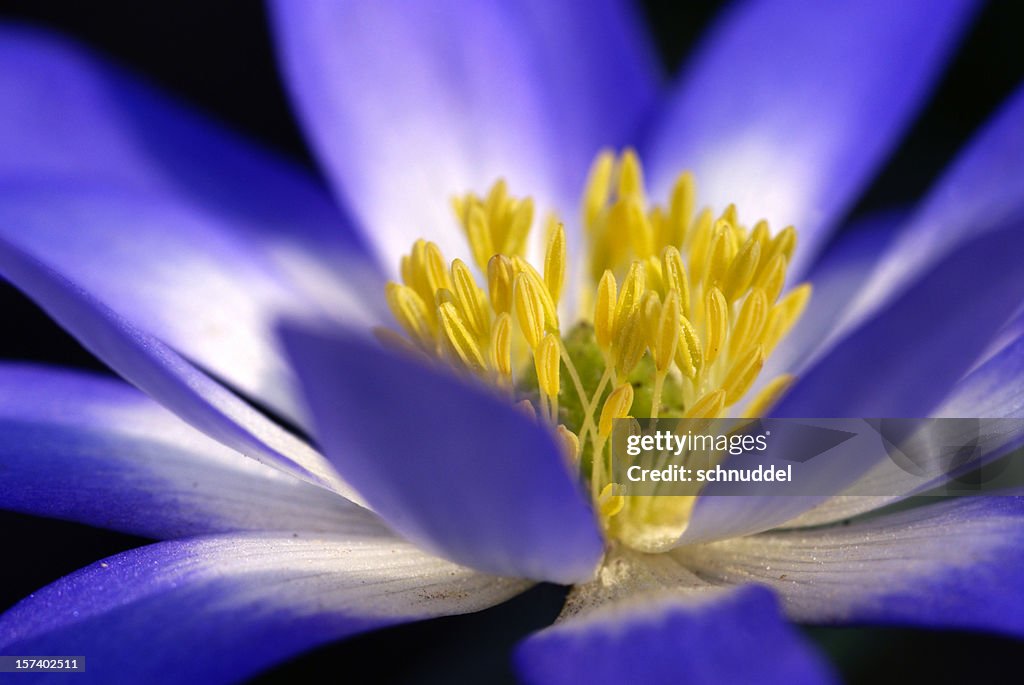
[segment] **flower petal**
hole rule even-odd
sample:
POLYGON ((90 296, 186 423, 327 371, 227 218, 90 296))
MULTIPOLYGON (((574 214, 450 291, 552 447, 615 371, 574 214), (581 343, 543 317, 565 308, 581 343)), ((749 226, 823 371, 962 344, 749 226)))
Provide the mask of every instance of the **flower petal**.
POLYGON ((0 363, 0 507, 24 513, 60 518, 154 538, 166 538, 244 530, 280 530, 335 531, 360 508, 332 493, 255 462, 203 435, 129 385, 117 380, 66 370, 18 364, 0 363))
POLYGON ((0 272, 33 298, 43 309, 93 353, 121 375, 197 429, 241 453, 263 463, 348 496, 353 495, 323 457, 178 355, 159 340, 136 328, 71 281, 0 238, 0 272))
POLYGON ((750 586, 698 595, 637 599, 603 607, 581 618, 570 619, 529 638, 517 651, 516 660, 520 676, 531 685, 552 685, 581 683, 617 685, 631 682, 699 685, 717 683, 828 683, 836 680, 825 662, 806 644, 797 630, 786 623, 771 592, 763 587, 750 586))
POLYGON ((294 536, 286 534, 216 536, 164 542, 123 553, 74 573, 25 599, 0 618, 0 650, 8 654, 85 654, 85 682, 234 683, 304 650, 363 631, 406 621, 475 611, 497 604, 525 589, 524 583, 481 575, 430 556, 380 530, 376 523, 352 523, 344 536, 294 536))
POLYGON ((1024 637, 1024 498, 988 496, 953 500, 839 526, 769 533, 676 550, 672 555, 689 571, 714 584, 765 583, 777 591, 789 615, 799 621, 819 623, 877 623, 988 630, 1024 637))
POLYGON ((271 332, 275 314, 287 311, 314 316, 321 312, 307 305, 301 295, 258 249, 212 217, 190 207, 136 191, 76 182, 0 182, 0 237, 77 283, 129 321, 161 339, 242 389, 293 419, 299 418, 293 379, 271 332))
POLYGON ((568 583, 590 578, 603 553, 603 543, 593 513, 573 479, 551 433, 497 397, 454 376, 345 333, 328 336, 291 327, 284 330, 285 341, 303 385, 321 444, 337 469, 392 528, 424 547, 455 561, 491 573, 568 583))
POLYGON ((901 232, 845 318, 846 325, 851 325, 881 307, 914 278, 970 239, 1001 226, 1024 212, 1024 122, 1024 86, 1022 86, 987 123, 957 158, 925 199, 906 228, 901 232))
POLYGON ((283 68, 314 147, 340 195, 353 210, 387 269, 397 269, 398 257, 420 236, 435 240, 446 254, 465 252, 449 203, 452 195, 469 191, 482 192, 499 177, 505 177, 514 193, 534 195, 545 212, 555 202, 563 214, 573 211, 590 158, 601 145, 623 144, 651 105, 654 95, 654 63, 642 42, 635 19, 618 1, 552 3, 536 0, 524 3, 445 1, 399 5, 366 1, 343 2, 274 2, 273 9, 283 68))
POLYGON ((657 193, 664 193, 680 169, 695 171, 700 200, 720 209, 733 201, 748 222, 764 218, 781 226, 792 224, 801 230, 794 272, 802 272, 821 247, 829 229, 851 205, 916 114, 966 23, 973 3, 967 0, 893 2, 854 0, 810 4, 793 0, 756 0, 736 5, 715 28, 680 83, 662 124, 650 141, 651 176, 657 193))
POLYGON ((199 206, 255 239, 271 241, 266 246, 302 246, 313 257, 354 247, 356 238, 322 188, 295 165, 272 155, 191 110, 167 98, 140 81, 61 36, 24 26, 0 25, 0 61, 6 66, 0 76, 0 117, 6 123, 0 132, 0 177, 94 179, 169 196, 199 206))
POLYGON ((956 250, 875 317, 848 336, 799 379, 773 412, 780 417, 928 417, 959 379, 964 375, 1024 299, 1024 270, 1019 269, 1019 256, 1024 250, 1024 220, 980 236, 956 250))

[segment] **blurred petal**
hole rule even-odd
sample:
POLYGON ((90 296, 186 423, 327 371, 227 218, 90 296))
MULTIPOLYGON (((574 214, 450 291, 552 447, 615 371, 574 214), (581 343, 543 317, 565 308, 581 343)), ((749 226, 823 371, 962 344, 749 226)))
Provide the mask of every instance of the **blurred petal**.
POLYGON ((285 329, 285 342, 301 379, 317 430, 316 435, 335 467, 393 529, 428 549, 460 563, 488 572, 565 583, 591 578, 604 548, 594 517, 551 434, 508 403, 454 375, 345 334, 329 337, 294 328, 285 329))
POLYGON ((8 654, 82 654, 87 660, 82 682, 234 683, 300 652, 352 634, 407 621, 475 611, 497 604, 525 589, 525 584, 482 575, 429 556, 380 530, 374 523, 351 523, 345 535, 296 537, 290 534, 216 536, 165 542, 130 551, 83 569, 30 596, 0 618, 0 650, 8 654))
POLYGON ((265 325, 284 304, 312 309, 308 300, 316 299, 342 317, 354 308, 352 294, 336 279, 307 277, 313 268, 327 273, 364 254, 327 193, 295 166, 262 150, 151 90, 135 79, 71 43, 36 29, 0 26, 0 120, 5 121, 0 134, 0 176, 3 235, 80 282, 134 323, 196 360, 237 387, 296 420, 288 376, 265 325), (82 185, 121 189, 121 196, 105 198, 82 191, 82 185), (126 278, 134 278, 132 288, 123 287, 126 278), (288 275, 296 284, 284 289, 288 275))
POLYGON ((76 284, 0 238, 0 272, 27 294, 90 351, 121 375, 197 429, 235 450, 260 462, 348 496, 352 494, 323 457, 178 355, 159 340, 136 328, 76 284))
POLYGON ((781 417, 928 417, 959 379, 963 376, 1024 300, 1024 270, 1020 269, 1019 255, 1024 251, 1024 225, 1014 222, 1008 227, 994 230, 958 248, 884 310, 846 338, 801 377, 772 413, 781 417))
POLYGON ((845 318, 845 323, 850 326, 882 306, 915 277, 970 239, 1001 226, 1024 212, 1024 87, 1021 87, 993 117, 959 156, 926 198, 905 230, 901 232, 845 318))
POLYGON ((0 237, 75 282, 140 329, 154 335, 234 385, 292 419, 300 420, 293 379, 272 332, 274 319, 284 311, 315 317, 325 315, 309 303, 259 247, 214 215, 146 193, 77 181, 48 182, 0 182, 0 237))
POLYGON ((332 531, 341 528, 346 519, 367 514, 339 496, 262 465, 206 437, 132 387, 120 381, 66 370, 6 363, 0 365, 0 471, 0 508, 75 521, 154 538, 166 538, 244 530, 332 531))
POLYGON ((566 685, 585 682, 594 685, 631 683, 707 685, 721 683, 773 683, 802 684, 835 682, 828 666, 781 616, 776 599, 767 588, 748 586, 687 597, 638 598, 604 607, 581 618, 572 618, 534 635, 521 645, 515 657, 520 675, 528 685, 566 685))
POLYGON ((971 416, 994 418, 1009 417, 1024 418, 1024 334, 1001 349, 957 384, 950 395, 937 411, 935 415, 952 417, 971 416))
POLYGON ((216 215, 272 254, 278 249, 305 249, 312 259, 353 248, 355 237, 324 190, 296 166, 261 149, 159 93, 68 40, 32 27, 0 26, 0 117, 5 123, 0 132, 0 177, 90 179, 168 195, 216 215))
POLYGON ((397 269, 398 257, 420 236, 435 240, 447 255, 466 251, 450 205, 451 196, 469 191, 482 192, 499 177, 505 177, 515 195, 534 195, 545 212, 554 201, 565 215, 574 211, 589 160, 601 145, 623 144, 652 104, 655 89, 651 55, 644 47, 635 18, 617 1, 550 3, 539 0, 516 4, 493 1, 411 3, 399 4, 359 1, 340 3, 309 0, 302 2, 277 2, 272 6, 283 68, 313 146, 339 194, 353 210, 387 270, 397 269))
POLYGON ((1024 498, 987 496, 949 501, 833 527, 776 532, 676 550, 673 555, 686 570, 713 584, 763 583, 777 590, 790 617, 803 622, 908 624, 928 627, 991 630, 1024 637, 1024 498))
POLYGON ((733 201, 748 223, 764 217, 778 227, 793 224, 801 231, 794 273, 801 273, 823 244, 829 230, 856 199, 920 108, 970 15, 973 3, 968 0, 889 2, 881 0, 844 0, 840 2, 808 3, 797 0, 755 0, 733 6, 709 36, 681 81, 663 122, 649 143, 652 177, 657 193, 664 193, 679 171, 690 168, 696 175, 700 201, 721 209, 733 201))

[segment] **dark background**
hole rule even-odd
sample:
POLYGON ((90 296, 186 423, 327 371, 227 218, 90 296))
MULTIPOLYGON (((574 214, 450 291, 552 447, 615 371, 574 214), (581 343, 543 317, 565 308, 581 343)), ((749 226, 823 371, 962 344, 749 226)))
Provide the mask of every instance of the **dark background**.
MULTIPOLYGON (((186 2, 0 0, 0 18, 26 21, 64 31, 144 75, 147 79, 287 155, 314 166, 297 128, 277 74, 263 7, 256 1, 186 2)), ((564 589, 546 584, 498 608, 470 616, 454 617, 380 631, 316 651, 262 676, 260 682, 289 682, 303 676, 335 680, 360 672, 374 672, 385 682, 512 682, 507 660, 510 647, 529 632, 547 625, 558 613, 564 589)), ((981 13, 920 119, 850 216, 906 204, 922 194, 975 128, 1024 80, 1024 2, 993 2, 981 13)), ((976 682, 1009 679, 1019 670, 1024 652, 1021 642, 964 632, 866 628, 806 628, 807 635, 824 650, 849 682, 976 682)), ((36 589, 88 563, 148 541, 69 523, 43 520, 0 512, 0 544, 5 561, 0 586, 0 611, 36 589)), ((106 369, 15 290, 0 282, 0 359, 26 359, 101 370, 106 369)), ((642 5, 668 73, 676 72, 721 3, 649 1, 642 5)))

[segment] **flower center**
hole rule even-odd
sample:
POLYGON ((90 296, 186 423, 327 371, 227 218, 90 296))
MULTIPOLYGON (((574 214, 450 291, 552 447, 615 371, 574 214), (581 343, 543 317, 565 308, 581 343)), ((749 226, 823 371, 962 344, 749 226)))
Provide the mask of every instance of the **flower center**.
POLYGON ((787 268, 797 242, 792 226, 773 235, 763 219, 749 229, 740 223, 732 204, 716 217, 709 208, 695 213, 695 186, 690 173, 680 174, 665 205, 647 203, 641 166, 635 153, 628 149, 619 156, 604 150, 593 163, 583 199, 582 223, 589 251, 576 316, 564 324, 567 259, 565 226, 552 214, 546 219, 543 261, 538 270, 525 257, 534 215, 533 200, 512 197, 500 179, 483 198, 471 193, 452 202, 482 280, 460 258, 448 263, 435 244, 419 239, 401 262, 401 281, 387 284, 387 300, 405 335, 402 345, 493 384, 524 412, 554 430, 569 462, 587 484, 607 537, 650 552, 684 527, 694 500, 690 496, 625 497, 612 479, 610 439, 613 419, 629 417, 715 418, 728 415, 760 417, 793 381, 787 374, 773 379, 742 405, 771 352, 799 318, 809 298, 810 284, 802 284, 783 295, 787 268))

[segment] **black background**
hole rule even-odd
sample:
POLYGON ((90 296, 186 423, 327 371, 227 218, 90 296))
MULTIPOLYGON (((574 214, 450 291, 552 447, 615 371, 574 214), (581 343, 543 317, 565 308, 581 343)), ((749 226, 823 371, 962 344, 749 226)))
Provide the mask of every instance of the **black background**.
MULTIPOLYGON (((264 9, 259 2, 150 2, 102 0, 80 1, 0 1, 0 18, 30 22, 64 31, 127 65, 161 87, 197 105, 236 128, 313 168, 314 164, 296 126, 276 70, 264 9)), ((546 584, 494 610, 385 630, 317 650, 260 677, 259 682, 291 682, 300 676, 342 680, 360 672, 377 674, 382 682, 512 682, 507 660, 509 649, 526 634, 549 623, 557 615, 564 589, 546 584)), ((980 15, 920 119, 851 215, 910 203, 919 197, 969 136, 1024 78, 1024 2, 992 2, 980 15)), ((809 628, 804 631, 825 652, 849 682, 955 682, 1013 678, 1024 654, 1019 641, 968 633, 862 627, 858 628, 809 628)), ((46 521, 0 512, 0 547, 4 570, 0 582, 0 611, 36 589, 88 563, 148 541, 66 522, 46 521)), ((7 284, 0 283, 0 359, 26 359, 106 371, 104 367, 7 284)), ((668 73, 675 72, 719 8, 714 2, 673 3, 650 0, 642 6, 668 73)))

